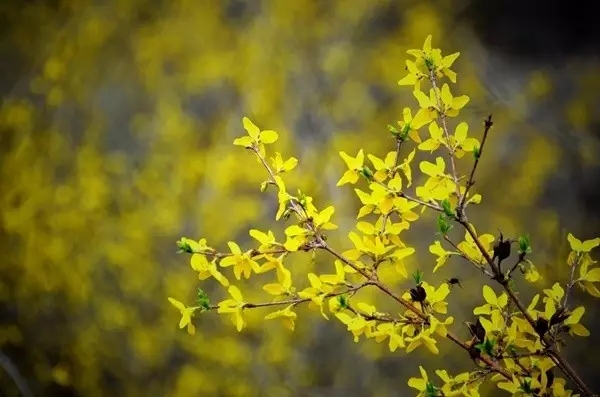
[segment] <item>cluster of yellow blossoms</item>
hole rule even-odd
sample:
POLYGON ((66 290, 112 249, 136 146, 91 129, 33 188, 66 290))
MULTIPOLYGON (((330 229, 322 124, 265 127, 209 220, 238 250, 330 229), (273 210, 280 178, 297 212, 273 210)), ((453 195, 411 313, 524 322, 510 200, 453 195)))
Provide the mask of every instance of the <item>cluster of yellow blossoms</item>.
POLYGON ((599 238, 583 242, 568 234, 572 251, 567 261, 571 276, 566 285, 555 284, 525 306, 515 289, 513 278, 521 273, 531 284, 541 278, 527 256, 531 252, 529 238, 506 239, 488 234, 478 234, 466 215, 467 205, 480 203, 481 195, 471 193, 474 175, 492 123, 491 116, 485 120, 482 141, 467 136, 469 128, 466 122, 457 123, 452 134, 449 119, 456 117, 469 100, 467 95, 454 96, 447 83, 441 84, 443 77, 456 82, 456 73, 450 69, 460 54, 442 56, 441 50, 432 48, 430 35, 421 49, 407 51, 416 59, 405 61, 408 73, 398 84, 412 86, 420 108, 414 113, 405 107, 402 120, 388 129, 397 143, 395 150, 380 158, 360 150, 355 156, 339 152, 347 167, 337 186, 365 181, 369 189, 354 189, 361 204, 356 229, 347 234, 354 248, 339 253, 327 241, 326 233, 337 228, 333 222, 334 206, 318 210, 311 197, 301 193, 294 195, 287 191, 283 176, 297 165, 297 158, 286 159, 279 153, 267 160, 265 145, 275 142, 279 134, 270 130, 262 131, 246 117, 242 121, 248 135, 235 140, 234 144, 251 150, 265 169, 267 178, 260 187, 263 192, 272 186, 276 189, 279 206, 274 219, 290 222, 281 240, 271 231, 250 230, 249 234, 257 242, 255 247, 244 251, 234 242, 229 242, 229 252, 219 252, 203 239, 197 241, 183 237, 178 243, 180 250, 191 254, 191 265, 201 281, 211 277, 227 289, 229 297, 214 305, 201 289, 195 306, 187 306, 172 298, 168 299, 181 313, 180 327, 194 333, 193 314, 212 310, 228 315, 239 332, 245 327, 244 311, 252 308, 275 307, 264 319, 280 319, 292 331, 297 317, 295 308, 305 302, 327 319, 332 316, 343 323, 357 342, 362 337, 388 344, 390 351, 404 349, 408 352, 422 346, 437 355, 437 342, 444 337, 465 350, 473 361, 473 370, 452 376, 445 370, 435 371, 440 381, 430 380, 425 370, 420 366, 421 378, 410 378, 408 385, 418 390, 418 396, 479 396, 479 386, 489 381, 514 395, 573 396, 573 392, 565 389, 567 379, 580 394, 588 396, 593 394, 560 353, 566 335, 586 336, 590 333, 580 322, 585 310, 582 306, 571 309, 568 299, 575 285, 599 298, 600 268, 588 253, 600 243, 599 238), (436 211, 439 240, 431 242, 430 252, 436 256, 435 273, 452 256, 459 256, 479 269, 487 279, 482 292, 485 303, 473 310, 476 323, 467 323, 472 339, 462 340, 449 330, 455 318, 447 316, 450 287, 461 282, 454 278, 436 287, 423 281, 420 271, 412 275, 414 282, 401 294, 396 294, 380 276, 380 267, 392 266, 404 280, 410 278, 403 261, 416 251, 402 242, 401 236, 425 210, 436 211), (323 251, 331 255, 335 271, 330 274, 309 273, 303 288, 298 288, 284 262, 291 253, 323 251), (274 280, 262 287, 271 298, 262 303, 245 301, 241 291, 222 273, 230 267, 236 280, 248 279, 254 274, 274 273, 274 280), (364 288, 375 288, 394 299, 403 309, 396 313, 381 312, 369 303, 354 300, 355 293, 364 288), (433 161, 423 161, 418 165, 425 181, 410 193, 407 189, 413 185, 412 163, 416 150, 437 154, 433 161), (471 152, 472 169, 469 175, 459 175, 455 164, 471 152), (508 259, 512 243, 518 243, 518 259, 505 268, 501 261, 508 259), (465 231, 462 241, 454 241, 449 230, 457 225, 465 231), (401 150, 412 142, 417 145, 403 159, 401 150), (423 140, 419 130, 428 125, 429 136, 423 140), (428 95, 420 89, 427 81, 431 86, 428 95), (499 295, 486 283, 496 284, 501 291, 499 295), (367 157, 373 166, 364 164, 367 157))

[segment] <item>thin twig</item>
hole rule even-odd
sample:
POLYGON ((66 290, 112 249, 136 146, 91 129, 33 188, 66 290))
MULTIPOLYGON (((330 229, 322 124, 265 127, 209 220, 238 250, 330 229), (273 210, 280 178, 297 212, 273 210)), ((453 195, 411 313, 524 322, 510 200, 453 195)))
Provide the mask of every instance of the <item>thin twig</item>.
MULTIPOLYGON (((549 355, 554 362, 562 371, 577 387, 586 397, 594 396, 594 394, 584 381, 580 377, 562 355, 552 347, 552 341, 548 335, 539 335, 543 343, 549 347, 549 355)), ((503 277, 495 280, 500 284, 507 294, 517 307, 531 327, 535 330, 535 321, 523 303, 518 297, 509 285, 507 280, 503 277)), ((476 234, 472 226, 467 222, 464 217, 458 221, 467 231, 490 266, 495 274, 500 274, 497 266, 487 252, 476 234)))
POLYGON ((475 184, 474 177, 477 167, 478 166, 489 131, 493 125, 492 116, 491 113, 484 121, 484 131, 480 146, 478 150, 478 154, 475 159, 469 178, 466 184, 464 193, 461 197, 459 208, 464 210, 466 199, 468 195, 470 188, 475 184))
MULTIPOLYGON (((372 282, 376 287, 423 320, 428 321, 428 316, 418 309, 411 303, 395 293, 388 287, 384 284, 370 276, 367 272, 331 248, 326 242, 322 241, 322 248, 344 263, 351 267, 372 282)), ((482 355, 478 358, 496 372, 500 374, 507 379, 512 379, 512 375, 489 357, 482 355)), ((450 331, 448 331, 446 337, 469 353, 472 347, 466 342, 462 340, 450 331)))
POLYGON ((487 270, 484 266, 475 262, 470 258, 446 235, 444 235, 444 238, 460 255, 462 257, 472 264, 479 270, 489 277, 492 278, 495 276, 487 270))
POLYGON ((25 379, 21 375, 18 369, 10 359, 10 358, 1 352, 0 353, 0 365, 14 382, 21 395, 24 397, 34 397, 25 379))

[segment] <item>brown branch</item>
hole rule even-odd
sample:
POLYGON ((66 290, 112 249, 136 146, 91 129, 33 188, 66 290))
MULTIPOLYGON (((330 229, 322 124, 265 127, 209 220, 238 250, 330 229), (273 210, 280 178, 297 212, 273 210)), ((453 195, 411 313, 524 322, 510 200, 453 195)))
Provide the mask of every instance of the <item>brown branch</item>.
POLYGON ((464 210, 466 200, 469 191, 471 187, 475 184, 474 177, 477 167, 478 166, 489 131, 493 125, 492 116, 491 113, 484 121, 484 131, 482 139, 481 144, 478 150, 478 154, 475 159, 469 178, 465 186, 465 191, 460 200, 459 207, 461 211, 464 210))
MULTIPOLYGON (((411 303, 395 293, 387 286, 358 266, 331 248, 325 241, 321 241, 321 247, 335 257, 358 272, 369 280, 375 286, 390 297, 423 320, 427 321, 429 317, 411 303)), ((513 376, 490 357, 482 355, 478 358, 496 372, 500 374, 507 379, 511 380, 513 376)), ((472 348, 470 344, 462 340, 452 332, 448 330, 446 337, 466 351, 470 352, 472 348)))
MULTIPOLYGON (((463 212, 458 221, 467 231, 492 269, 493 273, 499 276, 495 280, 500 284, 507 294, 510 299, 517 307, 531 327, 535 330, 535 321, 528 311, 524 304, 510 287, 506 278, 500 273, 498 268, 483 246, 471 224, 466 220, 466 216, 463 212)), ((562 371, 576 386, 583 395, 587 397, 593 396, 594 394, 584 381, 579 376, 567 361, 553 346, 552 340, 546 335, 540 335, 538 334, 543 343, 549 348, 549 354, 551 358, 562 371)))

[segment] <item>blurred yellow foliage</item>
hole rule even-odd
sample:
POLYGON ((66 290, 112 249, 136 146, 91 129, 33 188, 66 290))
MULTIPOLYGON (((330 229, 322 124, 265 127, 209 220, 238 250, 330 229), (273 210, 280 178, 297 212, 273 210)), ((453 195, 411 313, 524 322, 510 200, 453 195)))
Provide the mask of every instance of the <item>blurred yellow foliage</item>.
MULTIPOLYGON (((253 158, 231 148, 230 143, 241 132, 241 114, 281 133, 277 151, 297 154, 301 161, 287 190, 309 191, 315 199, 336 204, 340 227, 353 223, 356 207, 349 195, 330 188, 342 169, 336 150, 354 153, 367 144, 371 152, 383 153, 392 141, 385 138, 385 124, 398 119, 411 94, 398 91, 395 82, 404 76, 404 52, 428 34, 444 38, 454 22, 448 3, 384 0, 359 2, 298 0, 293 2, 228 0, 122 1, 57 0, 53 2, 1 3, 0 14, 6 23, 0 50, 5 59, 14 60, 0 108, 0 306, 0 350, 13 361, 35 395, 126 396, 183 396, 194 395, 259 396, 310 395, 335 387, 342 391, 385 394, 402 390, 395 380, 409 373, 398 365, 406 358, 401 355, 383 363, 372 363, 386 351, 377 346, 355 348, 342 327, 324 331, 308 319, 291 335, 276 324, 263 324, 261 315, 246 318, 250 330, 240 338, 228 323, 202 319, 202 332, 192 339, 178 329, 173 308, 164 298, 187 291, 192 302, 197 281, 189 277, 187 260, 174 255, 173 241, 181 235, 210 235, 210 244, 222 248, 234 236, 243 246, 248 228, 264 230, 266 215, 278 203, 258 193, 264 177, 253 158), (340 367, 340 361, 354 360, 357 365, 340 367)), ((481 190, 495 190, 486 181, 499 174, 498 163, 527 181, 527 189, 518 192, 518 201, 502 195, 487 194, 486 206, 506 208, 506 217, 524 223, 542 194, 544 182, 560 164, 553 157, 561 147, 553 138, 539 138, 540 130, 520 127, 526 122, 509 117, 512 110, 497 103, 484 110, 503 122, 490 146, 525 145, 529 150, 491 152, 480 168, 481 190)), ((479 64, 468 56, 460 71, 473 102, 487 94, 476 70, 479 64)), ((584 128, 586 104, 577 104, 565 112, 575 127, 584 128)), ((293 272, 304 273, 329 262, 299 257, 293 272)), ((467 33, 448 39, 451 48, 464 50, 473 38, 467 33)), ((8 397, 20 394, 10 378, 2 372, 0 388, 8 397)), ((488 212, 481 227, 509 227, 488 212)), ((537 76, 530 89, 543 97, 548 85, 537 76)))

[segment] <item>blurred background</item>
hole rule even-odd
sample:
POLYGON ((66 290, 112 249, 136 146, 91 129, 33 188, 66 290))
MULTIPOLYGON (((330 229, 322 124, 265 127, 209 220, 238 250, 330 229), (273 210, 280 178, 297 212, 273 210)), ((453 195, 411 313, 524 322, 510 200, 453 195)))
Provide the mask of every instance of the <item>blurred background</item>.
MULTIPOLYGON (((350 187, 334 187, 344 169, 338 150, 356 153, 360 147, 381 157, 395 147, 385 127, 401 117, 403 106, 417 106, 410 89, 396 84, 405 74, 406 49, 420 48, 428 33, 444 53, 462 52, 454 68, 459 74, 457 91, 472 97, 462 116, 471 125, 470 133, 480 138, 483 117, 493 112, 495 124, 478 174, 477 187, 484 199, 469 212, 479 232, 532 235, 533 260, 543 275, 540 288, 566 278, 567 230, 584 239, 599 236, 600 120, 599 28, 585 3, 490 0, 288 0, 82 0, 0 1, 0 340, 0 396, 274 396, 412 396, 406 382, 419 368, 465 370, 471 365, 467 357, 443 340, 439 357, 420 349, 408 355, 371 342, 353 343, 351 334, 337 321, 326 322, 318 313, 300 309, 296 332, 290 333, 277 322, 262 322, 266 311, 248 311, 249 329, 238 335, 229 320, 211 313, 195 317, 196 336, 178 330, 179 312, 167 302, 168 295, 191 305, 200 284, 214 302, 224 299, 224 291, 211 281, 199 283, 187 256, 176 254, 175 241, 182 236, 208 239, 209 244, 225 251, 228 239, 250 248, 248 228, 282 230, 274 221, 274 198, 258 191, 265 174, 249 153, 232 145, 233 138, 244 134, 241 118, 248 115, 260 128, 277 130, 281 138, 273 149, 300 158, 299 167, 287 176, 286 184, 314 196, 319 209, 334 203, 340 231, 329 234, 332 244, 342 250, 350 247, 344 233, 354 226, 358 201, 350 187)), ((466 263, 456 260, 432 275, 433 258, 426 248, 435 240, 435 218, 426 214, 403 238, 419 251, 408 267, 425 272, 425 280, 434 283, 459 275, 466 289, 451 293, 449 311, 457 317, 453 329, 467 339, 466 329, 458 323, 470 318, 474 299, 480 299, 482 280, 466 263)), ((597 371, 600 336, 597 302, 576 293, 587 309, 582 323, 593 332, 589 339, 569 341, 568 356, 584 377, 599 391, 597 371)), ((330 258, 319 256, 314 263, 295 255, 296 285, 305 286, 305 271, 334 272, 330 258)), ((247 299, 265 299, 258 285, 237 283, 247 299)), ((390 302, 365 292, 365 299, 391 309, 390 302)), ((400 291, 411 282, 390 279, 400 291)))

